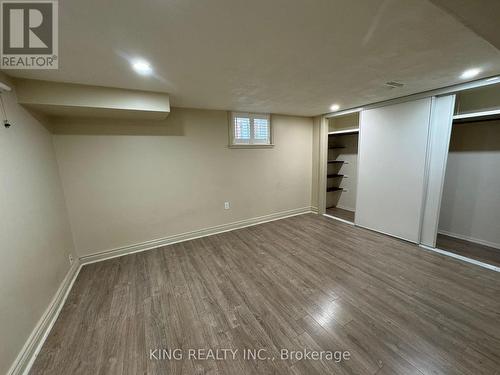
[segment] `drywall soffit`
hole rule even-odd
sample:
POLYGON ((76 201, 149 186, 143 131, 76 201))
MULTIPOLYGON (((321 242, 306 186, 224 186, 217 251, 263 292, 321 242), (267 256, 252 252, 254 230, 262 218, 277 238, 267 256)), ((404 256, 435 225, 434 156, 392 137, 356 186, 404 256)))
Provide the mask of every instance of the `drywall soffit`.
POLYGON ((19 104, 47 116, 60 116, 69 117, 74 116, 134 119, 161 120, 166 118, 170 112, 169 94, 164 93, 152 92, 113 88, 75 84, 23 79, 18 79, 15 86, 19 104))

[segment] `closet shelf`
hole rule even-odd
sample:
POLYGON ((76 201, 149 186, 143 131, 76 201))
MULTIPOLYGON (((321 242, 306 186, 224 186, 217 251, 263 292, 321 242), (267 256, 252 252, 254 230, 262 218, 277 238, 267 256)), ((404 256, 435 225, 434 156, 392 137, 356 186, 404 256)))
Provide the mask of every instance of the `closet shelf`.
POLYGON ((496 109, 492 110, 482 111, 477 112, 473 112, 457 114, 453 116, 453 120, 456 122, 474 122, 472 121, 476 120, 498 119, 500 116, 500 109, 496 109))
POLYGON ((330 187, 325 191, 329 192, 340 191, 344 191, 344 189, 339 187, 330 187))
POLYGON ((340 160, 328 160, 328 163, 346 163, 347 165, 347 162, 340 160))
POLYGON ((333 131, 328 133, 329 137, 331 135, 348 135, 355 134, 359 133, 359 128, 357 129, 351 129, 345 130, 333 131))
POLYGON ((345 146, 332 146, 328 147, 328 149, 343 149, 347 147, 345 146))
POLYGON ((346 177, 342 174, 327 174, 327 178, 333 178, 342 177, 346 177))

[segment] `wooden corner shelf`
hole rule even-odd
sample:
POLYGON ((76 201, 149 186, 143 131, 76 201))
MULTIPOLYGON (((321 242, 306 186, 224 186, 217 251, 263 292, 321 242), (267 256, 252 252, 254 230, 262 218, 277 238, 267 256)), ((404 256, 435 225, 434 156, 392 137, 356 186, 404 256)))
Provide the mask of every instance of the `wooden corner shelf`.
POLYGON ((330 192, 338 191, 342 191, 345 189, 338 187, 330 187, 325 191, 330 192))
POLYGON ((346 177, 342 174, 337 174, 333 173, 335 174, 327 174, 327 178, 335 178, 346 177))
POLYGON ((339 160, 328 160, 328 163, 346 163, 345 161, 339 160))
POLYGON ((342 149, 346 148, 346 146, 329 146, 328 149, 342 149))

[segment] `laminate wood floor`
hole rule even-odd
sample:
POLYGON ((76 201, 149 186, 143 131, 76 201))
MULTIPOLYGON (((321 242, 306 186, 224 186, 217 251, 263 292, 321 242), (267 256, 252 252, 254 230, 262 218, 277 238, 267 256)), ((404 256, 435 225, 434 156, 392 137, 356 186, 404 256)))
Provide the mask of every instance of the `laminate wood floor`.
POLYGON ((313 214, 307 214, 185 242, 85 266, 81 271, 55 325, 32 368, 31 374, 309 374, 499 374, 500 365, 500 274, 492 271, 424 250, 412 244, 313 214), (339 363, 326 359, 280 360, 280 350, 284 348, 298 350, 349 351, 350 358, 339 363), (237 349, 241 352, 232 360, 187 358, 189 349, 237 349), (151 356, 150 349, 182 349, 184 360, 162 360, 151 356), (264 360, 245 360, 240 353, 246 348, 267 350, 264 360))
POLYGON ((480 261, 484 263, 500 267, 500 249, 496 249, 488 246, 482 245, 468 241, 459 239, 441 234, 437 234, 436 246, 437 248, 449 251, 459 255, 480 261))
POLYGON ((339 218, 346 220, 350 222, 354 223, 355 216, 355 212, 349 210, 343 209, 336 207, 331 207, 326 209, 326 214, 339 218))

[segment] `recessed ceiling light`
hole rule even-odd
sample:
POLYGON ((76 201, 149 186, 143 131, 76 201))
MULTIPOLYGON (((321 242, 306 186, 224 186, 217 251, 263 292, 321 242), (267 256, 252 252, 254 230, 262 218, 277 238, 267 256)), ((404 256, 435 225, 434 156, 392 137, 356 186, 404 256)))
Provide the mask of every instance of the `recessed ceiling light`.
POLYGON ((474 69, 469 69, 463 72, 460 77, 463 79, 468 79, 472 78, 476 76, 480 73, 481 70, 478 68, 472 68, 474 69))
POLYGON ((150 75, 154 72, 151 66, 147 61, 141 60, 136 60, 131 63, 132 67, 138 74, 143 75, 150 75))
POLYGON ((340 106, 337 104, 333 104, 332 106, 331 104, 330 110, 334 112, 339 110, 340 106))

